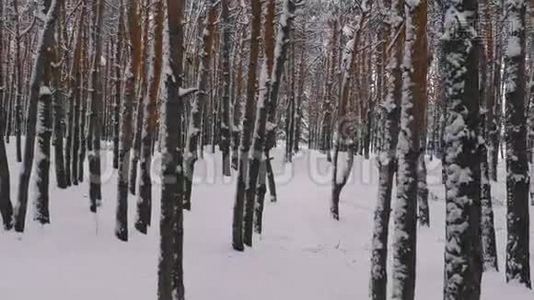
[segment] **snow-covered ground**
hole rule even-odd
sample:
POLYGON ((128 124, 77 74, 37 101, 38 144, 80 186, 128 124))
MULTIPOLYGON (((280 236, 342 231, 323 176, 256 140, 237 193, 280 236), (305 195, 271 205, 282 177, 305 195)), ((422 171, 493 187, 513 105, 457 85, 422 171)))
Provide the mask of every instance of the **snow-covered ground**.
MULTIPOLYGON (((352 176, 342 194, 339 222, 333 221, 329 214, 330 184, 330 171, 324 155, 305 150, 294 158, 294 165, 284 165, 282 161, 283 153, 276 152, 275 166, 278 184, 278 203, 266 203, 264 221, 264 234, 254 239, 254 246, 239 254, 231 249, 231 225, 235 186, 234 180, 221 178, 220 154, 205 154, 205 159, 199 162, 196 169, 199 179, 193 190, 193 210, 185 213, 185 275, 186 299, 191 300, 231 299, 236 300, 324 300, 367 299, 373 210, 377 192, 377 172, 374 162, 358 158, 355 162, 352 176)), ((10 232, 0 232, 0 289, 2 299, 11 300, 52 299, 100 300, 139 300, 156 299, 158 246, 159 184, 154 184, 154 225, 146 237, 138 233, 130 226, 130 242, 119 242, 113 235, 116 198, 116 173, 111 167, 111 156, 107 152, 104 156, 103 206, 97 218, 89 212, 88 188, 87 183, 65 190, 58 190, 55 185, 55 174, 51 173, 50 225, 43 228, 32 221, 31 204, 28 214, 26 231, 22 237, 10 232)), ((431 227, 418 230, 417 271, 417 299, 442 299, 444 229, 443 187, 439 184, 441 171, 438 161, 429 162, 430 209, 431 227)), ((534 293, 523 288, 505 284, 503 271, 499 273, 484 273, 481 299, 533 299, 534 293)), ((504 271, 505 229, 504 184, 498 183, 494 189, 497 239, 499 254, 499 268, 504 271)), ((12 202, 15 198, 18 179, 18 165, 15 161, 14 142, 8 148, 12 185, 12 202)), ((130 225, 134 214, 136 197, 130 196, 130 225)), ((160 162, 156 158, 154 175, 160 162)))

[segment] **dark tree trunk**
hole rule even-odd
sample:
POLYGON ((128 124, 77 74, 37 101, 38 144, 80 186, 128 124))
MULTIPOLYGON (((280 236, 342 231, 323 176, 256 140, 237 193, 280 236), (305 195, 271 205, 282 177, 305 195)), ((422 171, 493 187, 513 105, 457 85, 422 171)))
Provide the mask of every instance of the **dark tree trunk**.
POLYGON ((424 108, 426 104, 426 85, 428 58, 427 53, 426 27, 427 21, 427 0, 421 0, 411 6, 405 5, 405 39, 403 67, 403 81, 401 107, 401 124, 399 134, 397 152, 398 161, 397 180, 397 199, 394 214, 393 251, 392 282, 394 288, 392 292, 392 299, 414 300, 416 276, 416 257, 417 193, 418 189, 417 174, 418 161, 420 154, 420 136, 422 132, 424 123, 424 108))
POLYGON ((94 51, 92 59, 89 84, 90 109, 89 118, 89 137, 87 141, 92 147, 88 155, 89 167, 89 187, 90 211, 96 213, 101 204, 102 197, 101 188, 101 157, 100 157, 102 106, 103 101, 102 94, 102 87, 100 67, 100 59, 102 51, 102 24, 104 4, 102 0, 98 0, 94 4, 94 13, 92 33, 94 44, 94 51))
POLYGON ((526 134, 526 117, 525 113, 526 99, 526 80, 527 76, 525 67, 526 37, 526 0, 505 0, 505 11, 509 22, 507 48, 504 52, 506 68, 505 72, 506 80, 505 94, 506 112, 506 165, 507 175, 506 179, 507 193, 507 236, 506 259, 506 282, 517 282, 531 289, 530 268, 529 261, 530 257, 529 246, 529 206, 528 202, 529 182, 526 134))
MULTIPOLYGON (((6 153, 3 134, 0 134, 0 213, 2 217, 4 229, 9 230, 12 228, 13 209, 12 204, 10 198, 10 179, 8 162, 7 158, 6 153)), ((2 120, 2 116, 0 116, 0 123, 2 120)))
POLYGON ((28 197, 29 180, 31 175, 34 156, 35 135, 36 129, 38 98, 46 64, 50 63, 46 54, 47 49, 52 48, 54 27, 62 0, 52 0, 48 10, 45 23, 43 29, 39 32, 38 47, 36 52, 32 69, 29 89, 27 118, 26 137, 24 152, 24 159, 21 168, 18 190, 17 203, 15 207, 15 229, 18 233, 24 231, 28 197))
MULTIPOLYGON (((374 215, 374 227, 372 244, 371 265, 370 295, 371 299, 378 300, 385 300, 387 295, 387 269, 388 241, 392 191, 394 176, 397 167, 396 158, 396 153, 400 121, 400 106, 402 94, 402 72, 401 67, 403 51, 404 33, 400 32, 399 38, 395 41, 396 36, 401 28, 402 24, 399 22, 391 24, 386 24, 386 33, 388 41, 394 41, 395 52, 389 58, 387 64, 387 70, 388 76, 385 84, 386 92, 384 103, 384 146, 379 161, 379 191, 378 198, 374 215)), ((397 15, 402 18, 403 14, 403 1, 397 0, 387 3, 390 9, 397 15)))
MULTIPOLYGON (((248 159, 249 152, 252 140, 252 136, 254 129, 254 123, 256 103, 255 104, 256 84, 256 69, 259 53, 259 39, 261 32, 261 13, 262 9, 260 0, 252 0, 251 4, 252 8, 250 54, 249 59, 247 85, 245 109, 245 113, 243 117, 241 140, 237 181, 235 200, 234 204, 232 232, 233 240, 233 248, 238 251, 244 251, 243 242, 251 247, 252 241, 244 239, 243 228, 245 197, 245 193, 247 182, 247 169, 249 164, 248 159)), ((249 210, 248 215, 254 215, 249 210)), ((253 206, 247 208, 253 210, 253 206)))
POLYGON ((143 126, 141 155, 140 166, 141 172, 139 186, 139 195, 137 203, 137 218, 135 224, 136 229, 143 233, 147 233, 147 226, 151 226, 152 204, 152 189, 151 166, 152 145, 157 127, 157 98, 160 85, 162 62, 162 55, 163 51, 162 46, 163 36, 164 7, 162 1, 155 1, 154 8, 155 21, 154 25, 153 60, 152 73, 149 80, 148 98, 145 107, 145 117, 143 126))
POLYGON ((158 300, 184 300, 183 269, 183 212, 182 208, 183 190, 183 155, 179 147, 182 146, 181 140, 182 130, 180 116, 183 116, 183 108, 182 101, 179 96, 179 89, 181 85, 183 53, 181 46, 183 42, 183 31, 182 18, 185 2, 184 0, 167 0, 167 22, 169 47, 166 65, 170 68, 164 79, 165 85, 165 99, 162 105, 162 167, 161 213, 160 224, 160 252, 158 268, 158 300))
POLYGON ((456 12, 451 19, 456 21, 444 24, 449 35, 443 40, 444 60, 445 97, 447 102, 447 124, 445 130, 445 154, 447 178, 446 183, 446 230, 444 299, 479 299, 482 267, 480 230, 481 214, 481 177, 479 148, 480 126, 479 56, 474 25, 477 17, 477 0, 464 0, 459 2, 449 1, 444 10, 456 12), (469 16, 465 21, 458 21, 458 16, 469 16))
POLYGON ((42 224, 46 224, 50 223, 49 208, 49 179, 50 157, 50 144, 52 132, 51 108, 52 96, 48 86, 41 87, 38 112, 37 135, 37 155, 35 163, 36 165, 36 193, 34 201, 34 220, 35 220, 42 224))

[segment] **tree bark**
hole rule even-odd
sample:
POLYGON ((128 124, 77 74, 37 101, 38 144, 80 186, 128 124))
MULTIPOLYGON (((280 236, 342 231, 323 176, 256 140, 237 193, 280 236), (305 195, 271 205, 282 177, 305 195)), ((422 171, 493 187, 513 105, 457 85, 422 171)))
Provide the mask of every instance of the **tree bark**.
POLYGON ((35 137, 37 117, 37 107, 40 93, 40 89, 44 73, 45 66, 48 62, 45 49, 52 48, 54 28, 60 5, 63 0, 52 0, 47 12, 44 26, 40 31, 33 65, 31 73, 28 101, 26 137, 23 161, 21 168, 18 189, 17 202, 15 208, 15 229, 18 233, 24 231, 27 206, 29 182, 31 174, 34 156, 35 137))
POLYGON ((504 50, 506 67, 505 72, 506 79, 505 90, 506 126, 506 167, 507 175, 506 179, 507 193, 507 236, 506 259, 506 282, 516 282, 531 289, 530 268, 529 259, 530 255, 529 248, 529 211, 528 198, 529 182, 526 135, 526 117, 525 113, 526 97, 526 80, 527 76, 525 67, 526 51, 526 0, 505 0, 505 12, 508 18, 507 30, 508 36, 506 46, 504 50))

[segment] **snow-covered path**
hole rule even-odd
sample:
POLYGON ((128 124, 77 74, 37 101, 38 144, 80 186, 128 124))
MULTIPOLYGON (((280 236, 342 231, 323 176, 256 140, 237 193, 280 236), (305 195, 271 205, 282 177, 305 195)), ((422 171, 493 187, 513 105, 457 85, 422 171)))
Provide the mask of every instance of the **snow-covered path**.
MULTIPOLYGON (((206 154, 205 159, 200 161, 196 170, 201 180, 193 189, 193 210, 185 213, 185 273, 186 299, 191 300, 231 299, 236 300, 332 300, 367 299, 370 249, 374 203, 376 199, 377 172, 374 163, 358 158, 355 163, 352 177, 342 194, 339 223, 331 220, 329 213, 330 178, 325 156, 305 150, 296 157, 292 166, 281 163, 283 153, 277 153, 275 162, 278 184, 278 204, 266 203, 263 236, 254 240, 254 248, 238 253, 231 249, 231 221, 235 187, 234 180, 224 180, 220 174, 220 154, 206 154)), ((0 232, 0 288, 2 299, 15 300, 48 299, 107 300, 139 300, 156 299, 158 244, 159 184, 154 184, 154 225, 147 236, 140 235, 130 226, 130 240, 127 244, 119 241, 113 236, 116 195, 116 175, 111 168, 111 155, 104 163, 103 206, 97 218, 88 211, 87 182, 64 191, 55 188, 55 174, 51 174, 51 225, 42 228, 32 221, 31 204, 28 214, 26 232, 21 238, 11 232, 0 232)), ((444 220, 443 188, 438 184, 440 175, 439 162, 429 162, 429 184, 431 188, 431 228, 418 230, 417 299, 442 299, 444 220)), ((503 272, 484 275, 482 299, 532 299, 534 293, 504 283, 503 272)), ((496 204, 496 224, 500 269, 504 270, 505 223, 502 202, 504 195, 503 185, 499 183, 495 195, 501 204, 496 204)), ((12 201, 14 201, 18 177, 18 167, 15 159, 11 159, 12 201)), ((136 198, 129 196, 130 225, 134 216, 136 198)), ((14 142, 8 146, 8 156, 14 158, 14 142)))

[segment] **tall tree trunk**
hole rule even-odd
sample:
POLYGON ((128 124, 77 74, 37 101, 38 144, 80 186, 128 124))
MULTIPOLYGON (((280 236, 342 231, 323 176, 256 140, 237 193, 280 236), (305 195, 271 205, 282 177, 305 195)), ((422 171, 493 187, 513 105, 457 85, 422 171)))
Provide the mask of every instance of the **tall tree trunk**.
POLYGON ((447 13, 453 12, 452 22, 445 23, 444 52, 444 66, 447 108, 447 125, 445 129, 445 144, 447 180, 445 185, 447 209, 446 223, 445 269, 444 299, 479 299, 482 268, 480 231, 481 213, 480 203, 481 179, 479 148, 479 102, 479 47, 477 47, 475 25, 477 21, 477 3, 473 0, 464 0, 459 2, 449 1, 445 8, 447 13), (457 19, 467 17, 464 22, 457 19))
POLYGON ((330 206, 331 215, 334 220, 339 220, 339 204, 341 191, 346 184, 350 175, 354 160, 354 151, 355 147, 354 143, 355 135, 354 125, 356 121, 355 118, 348 113, 349 97, 351 86, 352 74, 354 74, 356 68, 357 54, 363 25, 368 16, 368 11, 362 11, 358 22, 354 26, 351 38, 347 43, 343 59, 344 61, 344 67, 338 103, 338 120, 336 126, 337 135, 334 148, 332 184, 332 188, 330 206), (340 159, 344 159, 347 163, 340 163, 340 159), (340 156, 340 152, 346 153, 340 156))
MULTIPOLYGON (((384 146, 379 157, 379 192, 374 215, 374 227, 372 243, 370 297, 375 300, 385 300, 387 295, 387 267, 388 241, 392 191, 394 176, 397 167, 396 158, 396 153, 400 121, 400 106, 402 94, 402 72, 401 68, 404 40, 403 24, 399 21, 391 24, 386 24, 385 32, 387 44, 392 43, 392 48, 394 52, 389 54, 386 70, 387 71, 386 92, 384 103, 384 146)), ((397 20, 402 20, 403 12, 403 1, 398 0, 384 2, 384 9, 389 9, 394 15, 398 16, 397 20)))
POLYGON ((179 89, 182 83, 183 57, 182 45, 183 41, 183 29, 182 18, 185 0, 167 0, 167 20, 166 35, 169 45, 169 52, 165 63, 169 71, 165 76, 165 99, 162 105, 162 175, 160 234, 160 255, 158 269, 158 300, 184 300, 183 271, 183 212, 182 208, 183 190, 183 174, 182 170, 183 164, 183 154, 180 149, 182 130, 180 118, 183 113, 183 107, 179 94, 179 89))
POLYGON ((103 98, 102 97, 102 84, 100 76, 101 74, 100 62, 102 50, 102 32, 104 0, 97 0, 93 5, 94 13, 92 33, 93 41, 93 54, 90 73, 89 88, 90 107, 89 118, 89 137, 87 141, 92 147, 88 155, 89 167, 89 185, 90 211, 96 213, 98 208, 101 204, 102 197, 101 190, 101 160, 100 155, 102 107, 103 98))
POLYGON ((191 210, 191 200, 192 186, 194 171, 194 166, 198 158, 198 143, 202 118, 202 107, 206 106, 208 101, 208 82, 210 74, 210 64, 213 42, 213 36, 215 24, 217 18, 216 1, 209 1, 208 14, 204 24, 205 28, 202 40, 203 45, 201 55, 197 84, 198 88, 191 110, 191 116, 189 122, 189 134, 186 145, 186 151, 184 161, 186 169, 185 172, 184 209, 191 210))
POLYGON ((424 130, 423 126, 424 110, 426 98, 426 85, 428 58, 427 53, 426 26, 427 22, 427 1, 423 0, 405 5, 405 41, 403 67, 403 80, 401 106, 401 123, 398 141, 397 153, 398 157, 397 184, 397 200, 394 212, 393 261, 392 274, 393 284, 392 299, 414 300, 416 275, 416 235, 417 213, 417 192, 418 188, 417 175, 418 160, 420 153, 420 134, 424 130))
MULTIPOLYGON (((12 227, 13 209, 11 201, 10 188, 10 177, 9 168, 4 140, 4 128, 5 130, 4 122, 10 122, 4 118, 4 109, 9 109, 7 104, 8 100, 6 91, 7 89, 6 85, 7 81, 4 77, 4 65, 2 62, 4 48, 2 44, 3 38, 4 22, 3 5, 0 4, 0 99, 2 108, 0 108, 0 214, 2 218, 4 230, 10 230, 12 227)), ((7 136, 10 133, 6 132, 7 136)))
MULTIPOLYGON (((247 169, 249 164, 248 160, 248 156, 254 129, 254 125, 256 102, 255 96, 256 90, 256 69, 259 53, 259 40, 261 32, 261 17, 262 9, 260 0, 251 0, 252 13, 251 26, 250 51, 248 69, 246 100, 244 111, 245 113, 243 117, 240 149, 238 165, 238 170, 237 183, 233 214, 232 234, 233 240, 233 248, 238 251, 244 251, 243 241, 248 245, 251 245, 251 241, 244 240, 243 231, 243 224, 245 200, 245 191, 247 183, 246 179, 247 169)), ((246 209, 253 210, 253 206, 246 209)), ((253 211, 247 213, 253 215, 253 211)))
POLYGON ((222 81, 223 85, 222 90, 222 96, 221 123, 219 147, 222 154, 222 158, 223 176, 231 176, 230 155, 230 148, 231 138, 230 134, 232 130, 231 115, 230 93, 231 79, 230 54, 232 33, 231 26, 232 26, 229 13, 229 8, 230 0, 223 0, 221 3, 221 16, 222 22, 221 26, 222 36, 222 50, 221 54, 222 66, 222 81))
POLYGON ((506 180, 507 190, 507 236, 506 259, 506 282, 517 282, 531 289, 530 268, 529 238, 530 234, 529 225, 529 210, 528 199, 529 181, 526 136, 526 117, 525 113, 526 101, 526 80, 527 76, 525 67, 526 49, 526 0, 505 0, 505 12, 508 18, 507 30, 508 38, 504 52, 506 69, 505 76, 506 135, 506 166, 507 176, 506 180))
POLYGON ((140 44, 141 40, 139 18, 139 6, 137 1, 129 0, 126 7, 127 11, 127 22, 129 30, 129 42, 132 48, 132 53, 127 67, 124 97, 122 101, 120 137, 119 163, 118 176, 118 184, 116 218, 115 234, 117 238, 123 241, 128 241, 128 193, 130 154, 132 143, 133 126, 132 122, 133 108, 135 96, 135 85, 140 63, 140 44))
POLYGON ((46 12, 46 17, 44 27, 40 30, 31 74, 28 101, 26 136, 23 161, 21 168, 19 182, 17 200, 15 208, 15 229, 18 233, 24 231, 27 207, 29 182, 31 174, 34 156, 35 137, 37 117, 37 109, 41 85, 46 64, 50 63, 46 54, 46 50, 53 47, 52 43, 54 42, 53 36, 55 23, 58 16, 59 8, 63 0, 52 0, 46 12))
POLYGON ((162 65, 163 43, 163 37, 164 5, 161 0, 157 0, 154 4, 154 31, 153 54, 152 58, 153 62, 149 83, 148 98, 145 105, 145 117, 143 125, 142 139, 141 158, 140 163, 141 175, 139 179, 139 194, 137 202, 137 213, 135 226, 141 233, 147 233, 147 226, 151 225, 152 197, 151 160, 152 150, 152 142, 154 138, 157 126, 157 111, 162 65))

